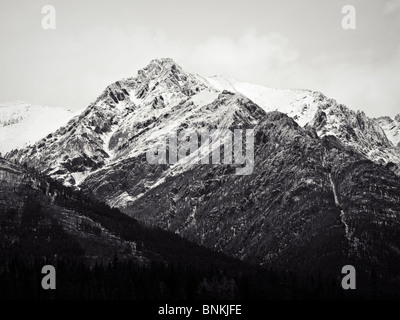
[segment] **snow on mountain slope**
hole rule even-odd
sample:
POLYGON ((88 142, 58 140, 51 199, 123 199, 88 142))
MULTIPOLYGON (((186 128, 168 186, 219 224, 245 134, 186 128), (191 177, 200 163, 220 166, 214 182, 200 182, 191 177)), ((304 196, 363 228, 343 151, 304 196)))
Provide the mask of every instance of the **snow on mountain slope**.
POLYGON ((71 111, 61 108, 32 105, 25 102, 11 102, 7 103, 0 103, 0 152, 4 153, 12 150, 13 149, 22 148, 39 140, 68 122, 74 115, 71 111))
MULTIPOLYGON (((400 154, 388 139, 380 126, 362 113, 353 111, 318 92, 307 90, 281 89, 273 89, 241 82, 222 77, 206 77, 186 72, 170 58, 152 60, 146 67, 138 71, 137 76, 117 81, 106 88, 99 97, 80 114, 47 138, 41 140, 30 148, 10 153, 9 157, 22 162, 28 162, 67 184, 78 185, 85 182, 91 175, 110 170, 120 163, 143 156, 150 146, 155 146, 171 132, 187 128, 197 130, 203 128, 228 128, 245 124, 255 126, 262 118, 260 110, 268 112, 278 110, 293 118, 298 124, 322 138, 331 135, 336 136, 343 144, 356 150, 369 159, 381 164, 392 162, 400 165, 400 154), (255 107, 253 102, 261 108, 255 107)), ((176 167, 172 171, 181 169, 176 167)), ((101 184, 95 188, 102 188, 101 184)))
POLYGON ((384 131, 385 131, 386 135, 391 142, 397 147, 400 148, 400 114, 398 114, 393 120, 389 117, 381 117, 376 119, 376 120, 384 131))
POLYGON ((263 86, 242 82, 224 77, 215 76, 206 78, 210 85, 219 90, 228 90, 234 92, 238 92, 246 96, 265 110, 266 112, 277 111, 283 112, 293 118, 299 125, 303 126, 309 122, 313 117, 318 108, 318 105, 313 103, 315 99, 315 94, 312 90, 292 89, 282 89, 268 88, 263 86))
POLYGON ((319 109, 314 118, 307 126, 311 128, 317 132, 318 136, 323 137, 323 136, 332 135, 338 138, 343 144, 356 150, 369 159, 379 164, 385 165, 391 162, 400 165, 400 154, 391 141, 387 137, 384 131, 376 121, 366 116, 364 112, 354 111, 343 105, 339 105, 335 103, 329 107, 319 109))
POLYGON ((400 115, 394 120, 387 117, 379 118, 377 123, 374 119, 369 118, 362 112, 354 111, 316 91, 293 89, 274 89, 252 84, 240 82, 226 77, 215 76, 206 78, 210 85, 219 90, 224 89, 242 93, 268 112, 277 110, 286 114, 291 117, 301 126, 314 130, 320 138, 331 135, 336 137, 347 146, 351 147, 360 152, 369 159, 380 164, 395 163, 398 167, 395 171, 400 172, 400 151, 394 147, 400 143, 400 115))
MULTIPOLYGON (((118 162, 139 156, 167 133, 176 130, 189 127, 193 122, 201 126, 206 106, 215 100, 223 93, 207 86, 208 84, 203 78, 184 72, 172 59, 159 59, 153 61, 146 67, 138 72, 137 77, 125 79, 116 82, 107 87, 103 92, 80 116, 73 119, 65 126, 59 129, 47 139, 43 139, 31 147, 11 153, 9 156, 20 161, 26 161, 68 184, 78 185, 88 174, 92 174, 104 167, 112 166, 114 162, 118 162)), ((207 111, 215 123, 222 119, 217 115, 218 109, 214 107, 214 111, 207 111)), ((229 95, 221 98, 221 103, 237 103, 233 97, 230 101, 229 95)), ((220 110, 227 115, 233 113, 235 109, 224 108, 220 110)), ((226 116, 223 121, 229 120, 234 121, 236 117, 226 116)))

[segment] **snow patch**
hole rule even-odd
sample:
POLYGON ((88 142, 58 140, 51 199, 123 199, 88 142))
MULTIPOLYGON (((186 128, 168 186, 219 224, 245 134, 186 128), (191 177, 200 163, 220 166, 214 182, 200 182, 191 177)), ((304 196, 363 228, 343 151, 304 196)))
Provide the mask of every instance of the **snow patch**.
POLYGON ((15 149, 19 149, 34 143, 43 138, 68 122, 73 117, 75 113, 65 109, 57 107, 49 107, 33 105, 23 102, 17 102, 15 103, 4 103, 0 104, 0 152, 5 153, 15 149))

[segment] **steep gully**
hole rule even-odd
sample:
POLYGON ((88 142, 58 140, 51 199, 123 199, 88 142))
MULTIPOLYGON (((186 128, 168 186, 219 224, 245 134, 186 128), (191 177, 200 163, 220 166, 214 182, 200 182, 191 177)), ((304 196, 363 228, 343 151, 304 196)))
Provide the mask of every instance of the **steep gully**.
MULTIPOLYGON (((341 221, 344 226, 345 230, 345 236, 348 241, 351 242, 351 233, 348 225, 345 218, 345 213, 342 208, 340 204, 336 186, 334 180, 333 180, 331 172, 330 171, 328 175, 330 181, 332 190, 333 192, 335 204, 340 210, 340 215, 341 221)), ((325 160, 327 151, 325 147, 324 149, 324 153, 322 159, 322 163, 325 168, 326 164, 325 160)))
POLYGON ((340 213, 340 215, 341 221, 345 228, 345 235, 349 242, 350 240, 351 242, 351 234, 349 230, 349 227, 345 220, 345 214, 342 208, 341 208, 337 193, 336 186, 332 178, 331 172, 330 174, 329 172, 329 177, 333 193, 336 206, 340 208, 341 215, 340 213))

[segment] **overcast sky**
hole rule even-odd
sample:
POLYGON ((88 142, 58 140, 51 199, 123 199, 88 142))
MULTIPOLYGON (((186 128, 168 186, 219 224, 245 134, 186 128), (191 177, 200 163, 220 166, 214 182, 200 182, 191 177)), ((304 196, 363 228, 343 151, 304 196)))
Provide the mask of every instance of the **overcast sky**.
POLYGON ((393 116, 400 112, 400 0, 247 0, 243 1, 225 0, 134 1, 122 0, 105 1, 45 0, 0 0, 0 101, 22 100, 36 104, 65 107, 74 110, 84 108, 95 99, 107 85, 122 78, 134 76, 154 58, 171 57, 187 71, 207 75, 225 75, 244 81, 279 88, 303 88, 317 90, 354 109, 364 110, 369 116, 388 115, 393 116), (342 16, 341 9, 348 3, 356 8, 356 30, 344 30, 341 25, 342 16), (56 10, 56 30, 42 30, 42 6, 52 4, 56 10))

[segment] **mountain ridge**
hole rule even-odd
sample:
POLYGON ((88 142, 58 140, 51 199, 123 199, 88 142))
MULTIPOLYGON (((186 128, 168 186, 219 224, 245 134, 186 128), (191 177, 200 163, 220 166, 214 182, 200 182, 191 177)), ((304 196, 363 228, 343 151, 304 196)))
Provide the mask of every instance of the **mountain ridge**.
MULTIPOLYGON (((153 59, 145 68, 138 71, 137 77, 125 78, 110 85, 103 92, 77 119, 82 120, 88 118, 87 123, 83 125, 77 121, 70 124, 67 130, 78 130, 84 137, 88 136, 91 143, 79 142, 79 148, 87 148, 88 152, 83 154, 76 150, 75 160, 66 154, 62 155, 70 160, 66 162, 61 160, 45 161, 45 165, 52 168, 51 174, 54 178, 56 173, 69 184, 79 184, 92 170, 102 166, 112 158, 111 154, 120 154, 114 147, 123 148, 117 141, 128 135, 129 126, 137 126, 146 127, 160 116, 169 117, 167 110, 191 99, 195 104, 208 103, 217 98, 217 93, 226 90, 243 94, 252 100, 267 112, 277 110, 287 114, 303 127, 309 126, 311 130, 315 130, 318 136, 333 135, 337 136, 347 145, 352 146, 375 162, 384 164, 393 163, 395 172, 400 172, 400 154, 396 147, 386 137, 386 132, 373 120, 366 117, 364 113, 355 112, 318 92, 307 90, 289 90, 271 89, 228 80, 221 81, 218 77, 203 77, 185 72, 171 58, 153 59), (130 117, 131 124, 126 120, 125 129, 119 128, 125 117, 130 117), (76 163, 80 163, 74 175, 68 174, 76 163), (209 96, 203 101, 196 101, 199 96, 209 96), (359 125, 360 121, 367 125, 367 130, 359 125), (353 124, 358 124, 359 130, 355 133, 353 124), (337 118, 345 111, 346 117, 337 118), (349 118, 354 119, 350 124, 349 118)), ((72 150, 76 149, 70 141, 63 141, 67 146, 71 144, 72 150)), ((45 140, 32 147, 37 152, 35 147, 47 142, 45 140)), ((61 137, 65 132, 60 128, 61 137)))
MULTIPOLYGON (((96 100, 80 115, 69 121, 67 125, 30 147, 6 154, 9 160, 31 165, 67 185, 75 186, 144 223, 174 232, 194 242, 242 259, 266 265, 277 264, 283 268, 293 262, 293 268, 326 270, 330 272, 349 261, 390 273, 399 258, 400 238, 398 232, 400 206, 399 161, 398 151, 376 120, 368 118, 363 112, 356 112, 318 92, 307 90, 292 90, 267 89, 202 77, 186 72, 170 59, 154 60, 134 77, 115 82, 106 88, 96 100), (187 165, 182 162, 149 164, 146 158, 147 151, 156 146, 161 146, 169 134, 187 130, 209 130, 212 141, 220 139, 217 130, 254 129, 254 172, 248 176, 234 175, 238 164, 187 165)), ((224 142, 219 150, 215 144, 208 151, 220 151, 221 160, 227 147, 224 142)))

